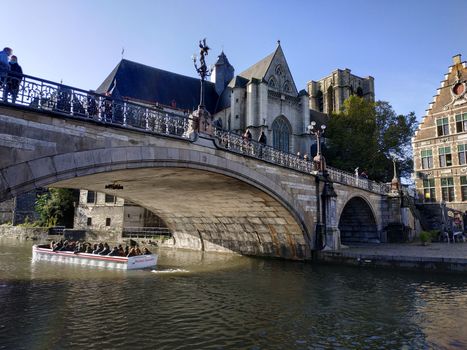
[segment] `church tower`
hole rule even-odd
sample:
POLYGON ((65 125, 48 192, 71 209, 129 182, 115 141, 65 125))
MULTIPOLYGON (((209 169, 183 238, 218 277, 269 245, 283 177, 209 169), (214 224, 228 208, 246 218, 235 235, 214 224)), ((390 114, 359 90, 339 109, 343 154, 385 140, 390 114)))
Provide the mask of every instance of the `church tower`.
POLYGON ((219 97, 229 82, 233 79, 234 75, 234 68, 229 62, 226 56, 223 51, 222 51, 218 58, 217 62, 216 62, 212 72, 211 78, 211 82, 215 84, 215 89, 219 97))

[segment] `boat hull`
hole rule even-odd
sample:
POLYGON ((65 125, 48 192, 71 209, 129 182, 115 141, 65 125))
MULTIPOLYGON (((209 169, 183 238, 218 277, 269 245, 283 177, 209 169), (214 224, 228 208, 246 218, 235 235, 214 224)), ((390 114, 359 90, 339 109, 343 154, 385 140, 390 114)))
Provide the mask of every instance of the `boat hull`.
POLYGON ((75 253, 67 251, 53 251, 50 249, 41 247, 34 245, 32 249, 33 261, 48 261, 81 265, 124 270, 139 269, 154 267, 157 263, 158 256, 156 254, 144 255, 140 255, 131 257, 109 256, 103 256, 95 254, 83 253, 75 253))

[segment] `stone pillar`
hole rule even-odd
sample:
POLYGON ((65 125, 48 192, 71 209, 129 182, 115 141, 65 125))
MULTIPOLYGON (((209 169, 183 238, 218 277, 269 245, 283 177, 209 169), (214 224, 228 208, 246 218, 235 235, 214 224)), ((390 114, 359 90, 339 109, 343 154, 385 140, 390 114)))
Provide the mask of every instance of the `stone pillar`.
POLYGON ((309 97, 310 95, 309 102, 309 108, 313 110, 318 110, 318 106, 316 98, 317 91, 318 93, 317 83, 313 81, 309 81, 307 85, 307 90, 309 97))
POLYGON ((259 85, 259 97, 258 95, 259 100, 258 121, 257 121, 259 125, 268 125, 268 85, 262 82, 259 85))
POLYGON ((257 114, 258 114, 256 109, 257 103, 256 105, 257 99, 257 84, 254 82, 252 82, 247 85, 246 115, 246 127, 257 126, 255 120, 257 118, 257 114))
POLYGON ((325 244, 324 250, 339 250, 341 247, 340 236, 340 232, 338 228, 337 207, 337 195, 334 190, 332 182, 326 180, 323 191, 322 195, 324 220, 326 229, 325 234, 325 244))
POLYGON ((308 127, 310 123, 309 101, 309 99, 308 94, 304 91, 300 92, 301 114, 302 123, 301 128, 302 130, 297 132, 298 134, 303 133, 307 133, 308 127))

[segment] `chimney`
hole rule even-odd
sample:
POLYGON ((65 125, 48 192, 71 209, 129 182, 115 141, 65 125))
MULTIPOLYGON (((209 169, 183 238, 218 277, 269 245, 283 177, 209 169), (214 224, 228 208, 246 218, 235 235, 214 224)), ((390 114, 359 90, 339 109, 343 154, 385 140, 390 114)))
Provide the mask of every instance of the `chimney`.
POLYGON ((456 54, 458 55, 453 56, 453 63, 454 65, 462 63, 461 62, 461 54, 456 54))

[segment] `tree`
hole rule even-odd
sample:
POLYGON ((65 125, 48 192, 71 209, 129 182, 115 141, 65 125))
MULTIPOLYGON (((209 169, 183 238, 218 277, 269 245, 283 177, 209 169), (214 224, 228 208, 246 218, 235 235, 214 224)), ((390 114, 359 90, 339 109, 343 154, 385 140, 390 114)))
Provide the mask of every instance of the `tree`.
POLYGON ((360 171, 364 171, 373 179, 380 181, 390 181, 393 175, 392 166, 392 157, 396 157, 398 161, 398 166, 403 176, 407 176, 412 167, 410 142, 416 127, 416 118, 413 112, 406 115, 397 115, 388 102, 380 101, 375 103, 358 96, 352 96, 345 100, 343 110, 333 114, 330 119, 327 134, 328 149, 326 155, 328 163, 334 167, 351 172, 358 167, 360 171))
POLYGON ((76 199, 75 191, 71 189, 51 188, 48 192, 38 196, 36 201, 35 210, 39 213, 40 217, 38 224, 42 226, 51 227, 51 226, 60 225, 68 227, 73 227, 74 203, 76 199))

